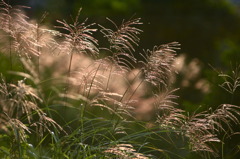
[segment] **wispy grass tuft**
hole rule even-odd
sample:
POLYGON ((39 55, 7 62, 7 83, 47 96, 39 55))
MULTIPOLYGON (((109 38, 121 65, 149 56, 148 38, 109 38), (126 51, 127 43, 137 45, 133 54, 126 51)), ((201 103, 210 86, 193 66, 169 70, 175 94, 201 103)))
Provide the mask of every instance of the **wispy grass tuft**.
POLYGON ((113 54, 110 58, 111 58, 114 64, 124 70, 128 70, 132 68, 133 68, 133 63, 136 63, 136 60, 134 56, 133 57, 133 52, 135 52, 134 45, 138 46, 139 39, 138 35, 143 31, 134 26, 141 25, 142 23, 141 21, 140 23, 140 18, 132 19, 128 21, 123 21, 121 25, 118 27, 113 21, 108 18, 107 19, 115 26, 115 30, 103 27, 102 25, 98 25, 102 28, 101 31, 106 38, 107 38, 110 45, 109 51, 113 54))

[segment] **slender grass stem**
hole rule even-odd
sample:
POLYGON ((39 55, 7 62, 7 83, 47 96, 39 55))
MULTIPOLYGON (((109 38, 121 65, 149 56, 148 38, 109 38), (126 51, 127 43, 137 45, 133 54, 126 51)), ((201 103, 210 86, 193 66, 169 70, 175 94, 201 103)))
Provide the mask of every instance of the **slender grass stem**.
POLYGON ((221 143, 222 141, 221 148, 221 159, 224 159, 224 143, 225 145, 224 141, 227 134, 226 131, 223 137, 221 143))
POLYGON ((13 69, 13 63, 12 50, 12 41, 10 36, 9 43, 9 48, 10 62, 10 68, 12 72, 13 69))
MULTIPOLYGON (((9 32, 9 48, 10 62, 10 66, 11 72, 13 70, 13 66, 12 51, 12 38, 9 32)), ((11 18, 12 17, 8 16, 8 30, 11 31, 11 23, 10 25, 11 21, 11 18)), ((10 12, 10 6, 7 6, 7 8, 8 12, 10 12)), ((9 4, 9 0, 8 0, 8 4, 9 4)), ((7 13, 9 14, 11 13, 9 13, 7 13)))
MULTIPOLYGON (((74 54, 72 50, 71 52, 70 59, 68 69, 67 76, 66 87, 65 85, 64 95, 63 100, 64 98, 64 102, 67 102, 67 96, 66 98, 68 91, 68 90, 70 86, 70 79, 69 79, 71 76, 71 70, 72 64, 73 54, 74 54)), ((64 106, 65 108, 66 110, 66 105, 64 106)))
POLYGON ((111 64, 111 66, 108 78, 106 86, 106 90, 108 90, 109 83, 112 75, 112 71, 113 67, 111 64))
POLYGON ((39 34, 39 25, 37 25, 37 31, 36 29, 37 38, 36 36, 37 44, 38 44, 37 47, 37 51, 38 55, 37 60, 37 66, 38 76, 40 73, 40 67, 39 69, 40 65, 40 54, 41 56, 40 50, 41 52, 39 45, 39 37, 40 39, 39 34))
MULTIPOLYGON (((86 97, 89 98, 90 94, 93 84, 94 81, 96 77, 97 73, 99 70, 101 66, 101 65, 100 63, 96 71, 95 72, 95 73, 90 84, 90 88, 89 86, 88 91, 86 97)), ((87 103, 86 102, 83 104, 82 105, 80 116, 80 119, 83 119, 84 113, 86 106, 87 103)))
POLYGON ((19 157, 18 155, 19 159, 22 159, 22 149, 20 137, 19 131, 16 127, 15 129, 16 137, 16 142, 17 142, 19 157))
POLYGON ((90 86, 88 90, 87 97, 88 98, 90 94, 93 84, 94 81, 99 70, 101 66, 101 64, 99 64, 97 70, 96 70, 92 80, 90 84, 90 86))
MULTIPOLYGON (((129 85, 123 94, 120 100, 120 102, 122 102, 127 93, 131 87, 131 85, 129 85)), ((132 83, 138 78, 141 73, 141 71, 139 71, 132 81, 132 83)), ((115 115, 114 113, 111 118, 112 121, 115 115)), ((119 106, 118 106, 113 110, 116 111, 117 111, 117 110, 119 106)))
MULTIPOLYGON (((138 86, 137 86, 132 94, 128 100, 128 102, 129 102, 137 90, 140 86, 144 80, 145 79, 142 79, 138 86)), ((120 118, 118 118, 115 124, 114 125, 113 131, 114 130, 115 130, 120 122, 120 118)), ((127 93, 130 88, 130 85, 125 91, 120 101, 121 102, 124 98, 124 97, 127 93)), ((139 71, 137 75, 134 77, 133 82, 136 80, 139 75, 140 75, 141 71, 139 71)), ((114 111, 118 111, 117 110, 119 106, 117 106, 114 111)), ((112 116, 112 121, 115 115, 114 113, 112 116)))
POLYGON ((70 78, 71 77, 71 73, 72 61, 74 53, 72 51, 71 53, 70 60, 68 70, 68 77, 70 78))
MULTIPOLYGON (((127 93, 128 91, 131 87, 129 86, 124 93, 120 101, 122 101, 127 93)), ((132 82, 133 84, 134 82, 137 78, 138 78, 141 73, 141 72, 140 70, 134 78, 132 82)))
POLYGON ((142 80, 141 81, 135 89, 129 98, 128 101, 130 101, 135 94, 138 89, 142 84, 144 81, 144 79, 142 80))

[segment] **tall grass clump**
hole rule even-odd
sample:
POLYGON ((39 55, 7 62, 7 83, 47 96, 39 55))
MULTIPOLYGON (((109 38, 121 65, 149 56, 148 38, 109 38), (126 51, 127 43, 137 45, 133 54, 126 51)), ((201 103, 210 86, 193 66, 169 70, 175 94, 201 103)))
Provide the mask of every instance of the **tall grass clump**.
MULTIPOLYGON (((174 64, 177 56, 176 52, 180 46, 177 41, 153 47, 153 50, 145 50, 139 54, 142 58, 140 62, 136 57, 136 48, 139 44, 139 34, 143 32, 138 26, 143 25, 140 18, 124 21, 119 25, 107 18, 113 25, 113 29, 92 23, 88 24, 87 20, 80 22, 80 9, 76 17, 69 23, 65 20, 57 20, 56 30, 44 26, 42 18, 38 21, 30 20, 24 13, 24 6, 13 7, 2 0, 0 16, 1 44, 1 52, 0 57, 2 62, 0 89, 0 158, 7 158, 95 158, 127 158, 132 159, 137 158, 141 159, 160 158, 189 158, 193 156, 200 158, 213 158, 224 157, 224 142, 222 136, 230 137, 239 133, 235 126, 239 126, 239 107, 233 103, 225 104, 203 111, 196 110, 192 113, 187 112, 178 105, 178 97, 177 92, 179 88, 175 88, 173 84, 176 76, 176 71, 174 64), (108 47, 99 46, 98 41, 93 34, 99 30, 108 43, 108 47)), ((232 76, 222 73, 218 75, 225 80, 220 86, 233 95, 239 86, 239 74, 235 71, 232 76)))

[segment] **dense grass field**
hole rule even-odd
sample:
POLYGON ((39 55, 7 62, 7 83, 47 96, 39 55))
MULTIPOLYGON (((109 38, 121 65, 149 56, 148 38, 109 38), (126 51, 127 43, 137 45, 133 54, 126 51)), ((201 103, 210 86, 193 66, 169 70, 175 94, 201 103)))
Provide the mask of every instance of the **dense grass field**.
MULTIPOLYGON (((180 158, 236 158, 239 154, 239 142, 227 143, 230 138, 239 134, 239 107, 233 103, 224 103, 216 107, 202 111, 198 109, 193 112, 187 112, 178 105, 178 88, 173 87, 176 80, 176 67, 175 62, 178 57, 176 51, 180 48, 180 44, 176 42, 154 46, 152 49, 146 50, 139 54, 142 60, 136 59, 136 48, 139 42, 139 34, 143 32, 139 27, 142 23, 140 18, 133 18, 118 25, 111 20, 107 19, 113 28, 107 28, 99 24, 92 24, 81 18, 81 8, 76 17, 72 17, 70 22, 57 20, 58 25, 53 27, 43 25, 45 16, 37 20, 29 20, 22 10, 23 6, 13 7, 1 0, 0 25, 0 69, 1 73, 0 88, 0 158, 54 158, 59 159, 63 158, 70 159, 117 158, 121 159, 180 158), (101 32, 103 36, 108 42, 109 46, 99 46, 99 41, 93 37, 96 32, 101 32), (226 144, 231 145, 230 151, 226 144)), ((240 85, 239 66, 230 74, 219 73, 219 78, 223 78, 223 83, 216 83, 233 96, 240 85)))

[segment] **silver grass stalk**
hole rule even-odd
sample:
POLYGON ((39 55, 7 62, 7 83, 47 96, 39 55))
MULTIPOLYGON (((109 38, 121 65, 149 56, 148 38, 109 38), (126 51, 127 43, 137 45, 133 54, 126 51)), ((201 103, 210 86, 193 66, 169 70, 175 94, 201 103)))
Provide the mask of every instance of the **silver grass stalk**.
POLYGON ((118 27, 113 21, 108 18, 107 19, 115 26, 115 30, 109 29, 104 27, 100 25, 101 29, 101 31, 106 38, 107 38, 110 45, 109 51, 112 53, 112 57, 110 57, 115 65, 124 70, 129 70, 133 67, 133 63, 136 63, 136 60, 134 56, 133 57, 133 52, 135 52, 134 45, 138 46, 139 39, 138 35, 143 31, 135 27, 137 25, 143 24, 140 22, 140 18, 132 19, 131 19, 127 21, 123 21, 121 25, 118 27))
POLYGON ((70 59, 68 71, 68 77, 70 77, 71 68, 73 56, 75 53, 94 57, 97 57, 98 53, 98 47, 97 49, 98 41, 93 37, 92 36, 93 32, 97 31, 97 29, 93 29, 90 27, 96 24, 92 24, 86 25, 87 18, 85 21, 84 21, 80 23, 79 21, 79 17, 81 12, 80 8, 77 15, 74 20, 73 18, 73 23, 71 24, 67 23, 66 19, 61 21, 59 20, 56 21, 61 25, 55 27, 63 30, 69 32, 67 33, 62 33, 62 36, 65 38, 60 47, 61 52, 65 53, 70 54, 70 59))
POLYGON ((24 14, 23 9, 27 8, 29 7, 21 6, 15 6, 13 7, 2 0, 0 4, 1 5, 0 14, 0 29, 6 33, 2 38, 8 38, 8 43, 4 49, 8 51, 9 53, 10 59, 12 64, 12 56, 13 52, 16 52, 18 56, 24 56, 30 58, 32 55, 37 56, 39 55, 37 50, 30 46, 32 45, 36 45, 35 43, 35 39, 29 38, 26 34, 26 33, 30 28, 31 26, 28 21, 28 17, 24 14))
MULTIPOLYGON (((59 125, 52 119, 46 116, 46 113, 37 105, 42 103, 42 100, 39 95, 39 92, 34 88, 30 85, 25 84, 25 80, 28 80, 26 79, 18 81, 18 84, 8 84, 3 80, 1 81, 0 88, 0 104, 2 112, 1 114, 0 112, 0 122, 5 124, 10 123, 10 125, 15 123, 19 123, 19 128, 23 127, 25 131, 26 129, 28 133, 32 131, 30 131, 29 127, 35 126, 37 130, 41 130, 37 132, 40 136, 42 135, 44 131, 42 130, 48 130, 50 133, 50 126, 55 127, 57 131, 58 130, 63 130, 60 125, 59 125), (26 118, 29 125, 28 127, 24 125, 24 126, 20 123, 16 121, 18 121, 23 122, 19 120, 23 118, 26 118), (39 120, 35 120, 37 119, 34 117, 38 117, 39 120)), ((10 130, 5 127, 0 127, 1 128, 7 132, 10 130)))
POLYGON ((173 63, 175 59, 176 53, 175 55, 175 50, 178 49, 180 44, 177 42, 174 42, 170 43, 158 46, 159 47, 155 46, 152 51, 148 50, 144 52, 145 53, 140 55, 146 60, 141 62, 144 66, 142 70, 144 75, 144 80, 159 88, 167 88, 170 83, 172 74, 174 71, 173 67, 173 63))
POLYGON ((183 113, 184 113, 184 111, 178 108, 177 109, 178 103, 174 101, 179 97, 173 94, 178 90, 176 88, 175 90, 163 92, 159 95, 157 95, 155 96, 156 100, 154 104, 157 117, 156 123, 160 124, 160 127, 165 128, 174 128, 184 124, 185 116, 183 113))

